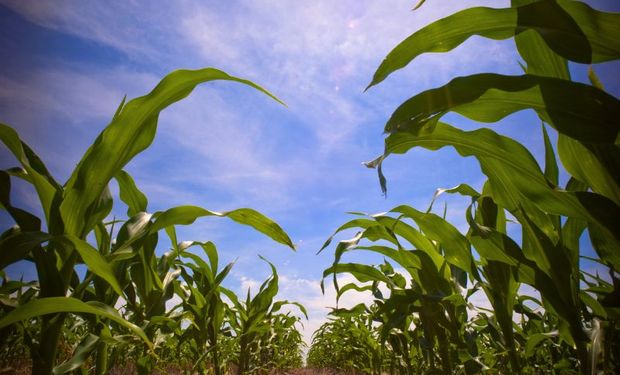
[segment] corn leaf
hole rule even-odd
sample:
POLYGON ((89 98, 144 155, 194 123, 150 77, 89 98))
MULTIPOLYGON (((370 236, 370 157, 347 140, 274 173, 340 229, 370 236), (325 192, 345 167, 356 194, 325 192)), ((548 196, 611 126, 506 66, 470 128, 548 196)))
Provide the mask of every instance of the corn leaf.
POLYGON ((528 75, 512 76, 487 73, 455 78, 444 86, 423 92, 409 99, 399 106, 388 121, 385 127, 387 133, 406 131, 414 133, 431 132, 437 121, 447 112, 455 112, 474 120, 484 122, 497 122, 509 114, 526 109, 533 109, 543 116, 544 120, 556 128, 559 132, 581 141, 595 143, 612 144, 620 142, 618 135, 620 128, 620 101, 612 96, 592 86, 560 79, 528 75))
POLYGON ((582 63, 602 62, 620 58, 620 14, 599 12, 580 2, 563 0, 561 1, 540 1, 518 7, 497 9, 482 7, 469 8, 439 20, 419 30, 404 40, 388 54, 375 73, 369 87, 378 84, 393 72, 404 67, 418 56, 424 53, 450 51, 472 36, 476 35, 496 40, 507 39, 529 30, 535 30, 550 48, 558 54, 570 60, 582 63))
POLYGON ((294 250, 294 246, 291 240, 281 227, 273 221, 255 210, 247 208, 243 208, 221 213, 204 209, 196 206, 180 206, 165 211, 154 214, 155 220, 149 232, 153 233, 172 225, 187 225, 193 223, 198 217, 210 216, 227 217, 241 224, 247 225, 266 235, 277 242, 288 246, 294 250))
POLYGON ((168 106, 188 96, 198 84, 214 80, 228 80, 243 83, 263 92, 276 100, 279 100, 259 86, 249 81, 234 77, 216 69, 208 68, 197 70, 178 70, 169 74, 147 95, 127 102, 90 147, 66 184, 64 198, 60 210, 67 233, 81 237, 92 229, 85 225, 88 221, 88 210, 97 200, 109 182, 132 158, 150 145, 155 137, 159 113, 168 106))
POLYGON ((100 338, 92 334, 89 334, 82 340, 75 350, 72 357, 67 361, 53 369, 53 374, 56 375, 64 374, 80 368, 88 358, 91 353, 96 347, 99 342, 100 338))
MULTIPOLYGON (((337 263, 323 271, 323 278, 324 278, 332 274, 349 273, 353 276, 360 282, 369 282, 378 281, 383 282, 389 285, 393 284, 390 279, 377 269, 373 267, 361 264, 353 263, 337 263)), ((337 291, 340 288, 336 287, 337 291)))
POLYGON ((60 187, 50 174, 44 164, 38 157, 19 137, 16 131, 7 125, 0 123, 0 139, 12 153, 26 171, 37 192, 44 213, 49 223, 51 218, 52 205, 53 199, 60 187))
POLYGON ((445 257, 448 262, 471 274, 475 274, 475 267, 473 267, 473 258, 471 254, 469 242, 457 229, 448 222, 440 217, 432 213, 423 213, 410 206, 402 205, 390 210, 390 212, 400 213, 409 218, 413 219, 418 225, 423 233, 430 239, 440 243, 445 253, 445 257))
MULTIPOLYGON (((406 132, 401 132, 390 135, 386 140, 386 153, 403 153, 416 146, 434 150, 447 146, 453 146, 462 156, 476 156, 484 173, 488 176, 492 188, 494 200, 501 206, 513 212, 520 206, 534 205, 544 212, 578 218, 599 225, 602 232, 607 234, 603 237, 605 257, 620 267, 618 256, 614 255, 613 246, 620 242, 620 209, 614 203, 602 196, 593 193, 564 191, 550 185, 531 154, 522 146, 510 138, 501 136, 489 129, 480 129, 469 132, 463 131, 442 123, 438 123, 433 133, 416 136, 406 132)), ((549 236, 554 230, 553 226, 545 223, 547 219, 538 214, 530 218, 540 226, 548 228, 544 230, 549 236)))
POLYGON ((146 212, 148 202, 146 197, 137 187, 132 177, 125 171, 122 170, 117 173, 115 177, 119 185, 120 195, 120 199, 127 204, 128 208, 127 213, 128 217, 132 217, 140 212, 146 212))
POLYGON ((42 246, 41 244, 50 240, 52 236, 46 233, 40 232, 22 232, 18 231, 18 232, 8 236, 0 240, 0 269, 5 269, 5 267, 18 261, 22 260, 27 257, 30 252, 36 247, 42 246))
POLYGON ((123 295, 120 285, 114 274, 113 268, 99 252, 87 242, 71 235, 65 235, 66 239, 71 242, 89 270, 109 283, 110 285, 119 296, 123 295))
POLYGON ((144 332, 137 326, 123 319, 115 310, 110 307, 97 302, 83 302, 77 299, 69 297, 50 297, 36 299, 18 307, 4 316, 0 321, 0 329, 21 321, 27 321, 33 318, 48 314, 63 313, 83 313, 92 314, 109 319, 130 330, 142 339, 148 346, 152 348, 152 344, 148 339, 144 332))

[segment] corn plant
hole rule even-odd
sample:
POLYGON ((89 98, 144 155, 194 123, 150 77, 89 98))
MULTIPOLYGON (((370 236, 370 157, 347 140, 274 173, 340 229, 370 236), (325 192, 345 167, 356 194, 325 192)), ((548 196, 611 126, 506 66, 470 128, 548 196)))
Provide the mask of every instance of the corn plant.
POLYGON ((347 313, 335 312, 335 316, 330 320, 322 325, 313 335, 312 344, 308 354, 307 363, 308 367, 319 369, 331 369, 346 373, 357 372, 379 374, 381 373, 382 358, 380 354, 381 347, 377 337, 377 332, 370 325, 369 315, 365 314, 365 307, 361 306, 347 313))
POLYGON ((212 366, 215 375, 221 374, 224 366, 221 360, 220 350, 220 343, 226 310, 226 306, 221 297, 222 293, 220 285, 232 268, 233 263, 229 264, 221 270, 218 270, 218 255, 215 247, 211 242, 185 244, 180 249, 180 256, 189 260, 182 263, 180 270, 184 283, 177 284, 178 292, 182 299, 181 307, 185 317, 189 318, 190 324, 179 337, 180 344, 187 341, 193 356, 194 368, 205 371, 207 362, 212 366), (192 246, 201 246, 210 263, 205 262, 201 257, 187 251, 192 246), (208 354, 210 361, 204 361, 208 354))
MULTIPOLYGON (((38 320, 41 327, 30 351, 34 373, 47 374, 53 371, 57 363, 58 344, 68 314, 88 314, 95 317, 100 328, 92 333, 103 335, 107 322, 117 324, 142 339, 148 350, 152 350, 153 319, 162 313, 163 302, 170 291, 162 283, 166 270, 158 275, 154 253, 159 231, 173 226, 191 224, 199 217, 208 216, 228 217, 239 223, 249 225, 273 239, 292 248, 292 242, 278 225, 258 212, 245 208, 221 213, 193 206, 181 206, 150 214, 146 212, 147 202, 123 168, 138 154, 152 144, 157 128, 159 113, 168 106, 186 97, 200 83, 216 80, 236 81, 254 88, 279 101, 264 89, 249 81, 234 77, 216 69, 209 68, 198 70, 179 70, 168 75, 148 94, 121 104, 112 119, 84 155, 67 182, 62 185, 55 180, 38 156, 9 126, 0 123, 0 139, 19 162, 21 166, 0 171, 0 202, 17 226, 4 231, 0 245, 0 269, 19 261, 33 262, 36 268, 39 286, 36 296, 14 307, 4 305, 7 311, 0 320, 0 329, 20 324, 29 325, 38 320), (37 193, 44 217, 39 218, 11 203, 11 178, 20 178, 32 185, 37 193), (111 227, 105 223, 113 204, 108 185, 114 177, 119 182, 120 197, 128 206, 128 220, 122 225, 114 245, 110 235, 111 227), (133 307, 134 324, 119 315, 113 306, 121 296, 133 307), (89 271, 81 278, 75 268, 83 263, 89 271), (94 246, 87 239, 94 232, 98 243, 94 246)), ((99 372, 106 372, 105 342, 99 342, 99 372)))
MULTIPOLYGON (((278 275, 274 265, 261 257, 271 266, 272 275, 261 285, 257 294, 252 298, 249 287, 244 301, 240 301, 238 297, 228 289, 221 289, 232 304, 228 309, 228 323, 235 334, 238 342, 238 348, 235 360, 238 375, 264 370, 273 359, 260 349, 266 349, 275 355, 273 344, 277 344, 272 338, 281 335, 283 331, 297 330, 294 326, 296 320, 290 320, 277 312, 285 305, 290 304, 297 306, 307 318, 307 313, 304 306, 296 302, 282 301, 273 301, 278 291, 278 275), (282 331, 278 334, 272 331, 278 328, 282 331)), ((296 334, 293 342, 300 344, 300 335, 296 334)), ((301 347, 297 347, 298 354, 301 347)))
MULTIPOLYGON (((396 324, 413 315, 406 328, 421 327, 426 348, 440 352, 442 371, 473 373, 485 369, 515 372, 578 368, 580 373, 617 372, 617 345, 603 337, 616 337, 617 311, 613 310, 618 289, 616 272, 619 268, 620 213, 618 155, 620 101, 606 92, 591 67, 591 85, 571 81, 567 61, 590 65, 620 58, 620 14, 600 12, 576 0, 514 0, 509 8, 498 9, 479 7, 463 10, 420 29, 394 48, 377 69, 369 88, 426 52, 449 52, 473 35, 494 39, 513 38, 523 62, 524 76, 507 76, 488 73, 456 78, 445 85, 413 96, 398 107, 385 125, 385 153, 366 165, 377 169, 383 191, 387 184, 381 166, 386 157, 418 147, 434 150, 450 146, 463 156, 474 156, 487 179, 481 193, 466 185, 437 191, 441 193, 461 194, 472 201, 465 214, 470 230, 464 235, 429 208, 425 213, 408 206, 397 207, 387 213, 353 220, 338 229, 359 228, 358 236, 337 245, 334 264, 323 275, 349 272, 361 282, 382 283, 392 290, 384 306, 391 306, 383 320, 390 332, 404 329, 396 324), (454 112, 479 122, 496 123, 511 113, 526 109, 535 109, 543 124, 541 138, 545 148, 545 163, 542 169, 527 149, 514 140, 486 128, 466 132, 439 120, 447 113, 454 112), (356 249, 370 250, 394 261, 409 273, 412 287, 401 288, 377 267, 341 262, 343 252, 356 249), (601 265, 608 268, 614 285, 589 281, 598 286, 584 290, 579 239, 586 230, 601 265), (462 289, 468 280, 483 289, 492 307, 491 316, 478 315, 468 318, 462 289), (517 291, 521 283, 531 285, 542 297, 538 304, 545 314, 527 313, 523 325, 516 330, 512 319, 514 312, 526 312, 528 307, 518 303, 517 291), (514 218, 521 232, 521 239, 512 239, 507 232, 507 214, 514 218), (571 180, 560 187, 556 152, 571 180), (550 142, 546 126, 557 130, 559 143, 554 147, 550 142), (537 358, 533 351, 539 344, 548 345, 549 351, 537 358), (471 345, 470 335, 475 335, 486 345, 471 345), (368 246, 359 244, 362 239, 386 243, 368 246), (542 361, 551 359, 553 367, 541 367, 542 361), (492 359, 481 350, 494 350, 496 354, 492 359), (486 331, 473 321, 487 321, 486 331)), ((423 357, 430 371, 437 367, 431 352, 423 357)))
MULTIPOLYGON (((266 369, 274 369, 277 371, 287 371, 303 367, 303 360, 301 350, 305 345, 300 331, 298 330, 297 325, 301 323, 301 318, 287 313, 276 313, 271 315, 271 328, 264 345, 261 346, 258 356, 266 369)), ((301 310, 305 314, 305 308, 301 310)))

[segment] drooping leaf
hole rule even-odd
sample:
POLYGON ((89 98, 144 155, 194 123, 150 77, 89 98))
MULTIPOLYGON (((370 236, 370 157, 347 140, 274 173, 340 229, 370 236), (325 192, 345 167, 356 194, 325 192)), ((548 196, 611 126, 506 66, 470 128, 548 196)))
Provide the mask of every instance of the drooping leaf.
POLYGON ((418 225, 423 233, 430 239, 440 243, 444 251, 446 260, 450 263, 466 271, 470 274, 474 274, 473 263, 469 242, 455 227, 445 220, 438 216, 432 213, 423 213, 409 206, 401 205, 389 211, 399 213, 414 220, 418 225))
POLYGON ((558 54, 570 60, 583 63, 602 62, 620 58, 619 28, 620 14, 599 12, 580 2, 561 0, 557 1, 539 1, 517 7, 496 9, 484 7, 477 7, 466 9, 439 20, 419 30, 403 41, 388 54, 375 73, 373 79, 368 87, 378 84, 393 72, 405 66, 418 56, 424 53, 450 51, 472 36, 476 35, 497 40, 509 38, 529 30, 536 31, 550 48, 558 54))
POLYGON ((274 302, 274 303, 272 307, 272 313, 280 310, 282 306, 289 305, 293 305, 297 307, 302 313, 307 320, 308 316, 306 308, 301 304, 297 302, 293 302, 286 300, 282 300, 284 301, 280 301, 274 302))
MULTIPOLYGON (((416 146, 434 150, 447 146, 453 146, 462 156, 476 156, 484 173, 488 176, 496 202, 512 212, 522 205, 534 204, 544 212, 578 218, 590 222, 597 223, 606 234, 605 248, 612 254, 613 243, 618 244, 620 233, 620 208, 604 197, 593 193, 563 191, 555 187, 550 186, 535 160, 525 148, 513 140, 499 135, 489 129, 480 129, 469 132, 463 131, 439 122, 434 131, 416 136, 407 132, 400 132, 390 135, 386 140, 386 153, 403 153, 416 146)), ((554 231, 553 226, 545 224, 543 215, 538 214, 531 219, 546 230, 549 236, 554 231)))
POLYGON ((57 366, 53 370, 53 374, 56 375, 64 374, 70 372, 79 368, 85 363, 91 353, 95 348, 100 339, 99 337, 92 334, 89 334, 82 340, 75 350, 72 357, 67 361, 57 366))
MULTIPOLYGON (((323 278, 324 278, 332 274, 349 273, 361 282, 367 282, 378 281, 383 282, 389 285, 393 284, 391 280, 381 272, 375 268, 367 265, 355 263, 337 263, 323 271, 323 278)), ((339 288, 336 284, 337 291, 339 288)))
POLYGON ((39 246, 43 243, 48 241, 53 237, 48 234, 41 232, 25 232, 17 231, 17 232, 0 240, 0 269, 4 269, 9 265, 19 261, 25 259, 32 249, 39 246))
POLYGON ((128 208, 127 213, 128 217, 132 217, 140 212, 146 212, 148 202, 146 197, 137 187, 132 177, 125 171, 122 170, 117 173, 115 177, 119 185, 120 195, 120 199, 127 204, 128 208))
POLYGON ((122 289, 114 274, 114 271, 112 267, 100 253, 87 242, 71 235, 66 235, 65 238, 72 243, 76 251, 77 251, 89 270, 109 283, 110 285, 119 296, 123 296, 122 289))
POLYGON ((620 101, 612 96, 592 86, 560 79, 530 75, 510 76, 487 73, 483 73, 454 79, 442 87, 428 90, 412 97, 398 107, 386 124, 385 129, 386 133, 407 132, 419 134, 432 132, 437 121, 447 112, 455 112, 477 121, 486 122, 497 122, 509 114, 526 109, 534 109, 549 123, 560 132, 580 141, 603 144, 617 144, 620 127, 620 101))
POLYGON ((77 299, 69 297, 49 297, 36 299, 20 306, 3 317, 0 321, 0 329, 21 321, 26 321, 36 317, 48 314, 61 313, 83 313, 92 314, 109 319, 130 330, 138 336, 151 348, 152 344, 142 330, 137 326, 125 320, 112 308, 97 302, 83 302, 77 299))
POLYGON ((281 227, 273 221, 255 210, 248 208, 243 208, 225 212, 217 212, 194 206, 179 206, 166 211, 154 214, 155 221, 150 229, 151 234, 172 225, 187 225, 193 223, 198 217, 210 216, 227 217, 241 224, 247 225, 266 235, 277 242, 288 246, 294 250, 294 246, 291 240, 281 227))
POLYGON ((197 70, 178 70, 169 74, 147 95, 127 102, 88 150, 66 184, 64 198, 60 208, 66 232, 73 235, 82 236, 92 229, 84 226, 88 219, 88 211, 114 176, 118 174, 131 159, 150 145, 155 137, 159 113, 168 106, 188 96, 199 83, 215 80, 227 80, 239 82, 252 87, 278 100, 265 90, 252 82, 231 76, 217 69, 208 68, 197 70))
POLYGON ((442 194, 447 193, 452 194, 457 193, 465 196, 469 196, 473 198, 477 198, 480 194, 473 188, 467 184, 459 184, 458 186, 451 188, 440 188, 436 189, 431 202, 428 209, 427 208, 427 213, 431 212, 434 203, 437 198, 442 194))
POLYGON ((45 166, 35 153, 20 139, 16 131, 7 125, 0 123, 0 139, 17 159, 26 171, 36 190, 44 213, 49 223, 50 222, 53 199, 60 187, 50 174, 45 166))

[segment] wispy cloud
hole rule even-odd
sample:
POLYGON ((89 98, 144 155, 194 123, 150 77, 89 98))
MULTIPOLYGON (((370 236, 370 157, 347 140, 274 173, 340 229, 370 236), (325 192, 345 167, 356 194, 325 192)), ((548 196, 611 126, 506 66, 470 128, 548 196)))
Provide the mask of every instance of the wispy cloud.
POLYGON ((162 35, 174 33, 173 25, 165 21, 167 16, 174 14, 175 7, 167 2, 113 1, 105 3, 89 0, 77 3, 69 0, 63 0, 51 2, 32 0, 1 0, 0 3, 18 13, 32 22, 41 26, 86 39, 97 43, 115 48, 134 58, 153 58, 160 56, 165 44, 162 35))
MULTIPOLYGON (((0 0, 4 5, 39 26, 91 42, 97 48, 107 48, 122 57, 115 61, 84 64, 70 60, 59 51, 49 63, 16 77, 0 72, 0 107, 3 121, 11 122, 51 166, 53 173, 66 178, 90 143, 109 120, 124 94, 131 98, 147 93, 166 72, 177 68, 213 66, 260 83, 287 103, 286 109, 257 92, 237 84, 217 83, 204 85, 186 99, 161 113, 159 132, 152 147, 132 161, 128 169, 149 198, 151 211, 182 204, 194 204, 218 211, 245 206, 257 208, 280 222, 301 246, 298 253, 287 252, 263 237, 258 240, 226 219, 201 219, 192 227, 179 227, 180 240, 216 240, 226 262, 240 256, 233 272, 241 289, 258 286, 255 252, 293 263, 281 277, 279 298, 300 301, 309 308, 310 321, 305 324, 305 340, 324 322, 328 306, 335 306, 335 292, 328 282, 325 295, 321 293, 318 280, 327 260, 312 255, 339 224, 349 218, 344 210, 382 211, 405 202, 424 210, 437 186, 450 186, 462 182, 479 183, 475 162, 443 162, 455 155, 439 152, 430 157, 421 154, 388 161, 391 189, 388 198, 381 197, 375 173, 359 165, 382 151, 382 125, 397 105, 417 91, 446 82, 451 76, 489 70, 509 72, 516 67, 512 44, 474 38, 450 54, 426 55, 367 93, 362 93, 374 70, 389 50, 415 30, 437 18, 477 2, 439 2, 410 13, 411 2, 343 1, 287 2, 272 0, 245 2, 191 1, 124 2, 0 0), (247 238, 253 238, 249 244, 239 244, 247 238)), ((463 212, 467 202, 449 200, 449 213, 462 231, 466 229, 463 212)), ((372 300, 369 294, 351 292, 342 296, 341 308, 372 300)), ((492 6, 509 5, 506 0, 492 6)), ((342 283, 353 280, 343 275, 342 283)), ((23 200, 32 198, 23 192, 23 200)))

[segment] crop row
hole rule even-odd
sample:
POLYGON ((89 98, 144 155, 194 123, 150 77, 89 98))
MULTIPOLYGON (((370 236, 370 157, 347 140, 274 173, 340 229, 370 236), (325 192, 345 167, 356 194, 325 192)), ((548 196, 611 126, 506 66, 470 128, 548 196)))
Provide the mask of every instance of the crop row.
POLYGON ((524 75, 477 74, 453 79, 446 85, 414 95, 396 109, 386 124, 385 153, 366 165, 378 169, 381 186, 387 188, 381 165, 390 154, 402 154, 418 146, 432 151, 451 146, 463 157, 475 157, 486 180, 480 192, 465 183, 451 189, 438 189, 433 200, 442 194, 457 194, 470 201, 464 213, 468 228, 464 235, 446 217, 429 209, 421 211, 404 204, 383 214, 359 216, 341 226, 336 232, 356 228, 357 235, 336 245, 333 265, 324 271, 324 278, 331 275, 339 296, 350 291, 372 291, 375 303, 332 311, 333 318, 315 334, 308 361, 313 366, 376 374, 389 373, 551 373, 612 374, 620 372, 619 318, 620 268, 620 151, 618 147, 620 124, 620 100, 608 94, 590 66, 589 84, 572 81, 568 63, 593 64, 620 59, 620 14, 600 12, 579 1, 557 0, 542 1, 512 0, 511 7, 498 9, 482 7, 466 9, 421 28, 392 50, 379 66, 369 87, 378 83, 425 52, 449 52, 473 35, 494 39, 513 39, 521 58, 524 75), (494 123, 522 109, 534 109, 541 122, 521 125, 523 132, 531 133, 542 125, 540 140, 545 150, 543 169, 523 145, 486 127, 468 132, 439 120, 450 111, 479 122, 494 123), (351 251, 368 251, 383 256, 386 263, 376 266, 342 261, 351 251), (470 297, 475 293, 483 292, 490 306, 475 305, 470 297), (358 282, 338 286, 338 274, 351 274, 358 282), (557 147, 552 146, 547 126, 557 131, 557 147), (581 266, 588 257, 596 271, 588 272, 581 266), (585 255, 588 246, 598 255, 594 259, 585 255), (529 287, 530 293, 519 293, 522 285, 529 287), (566 184, 560 184, 560 176, 568 176, 566 184), (556 152, 564 169, 557 164, 556 152))

